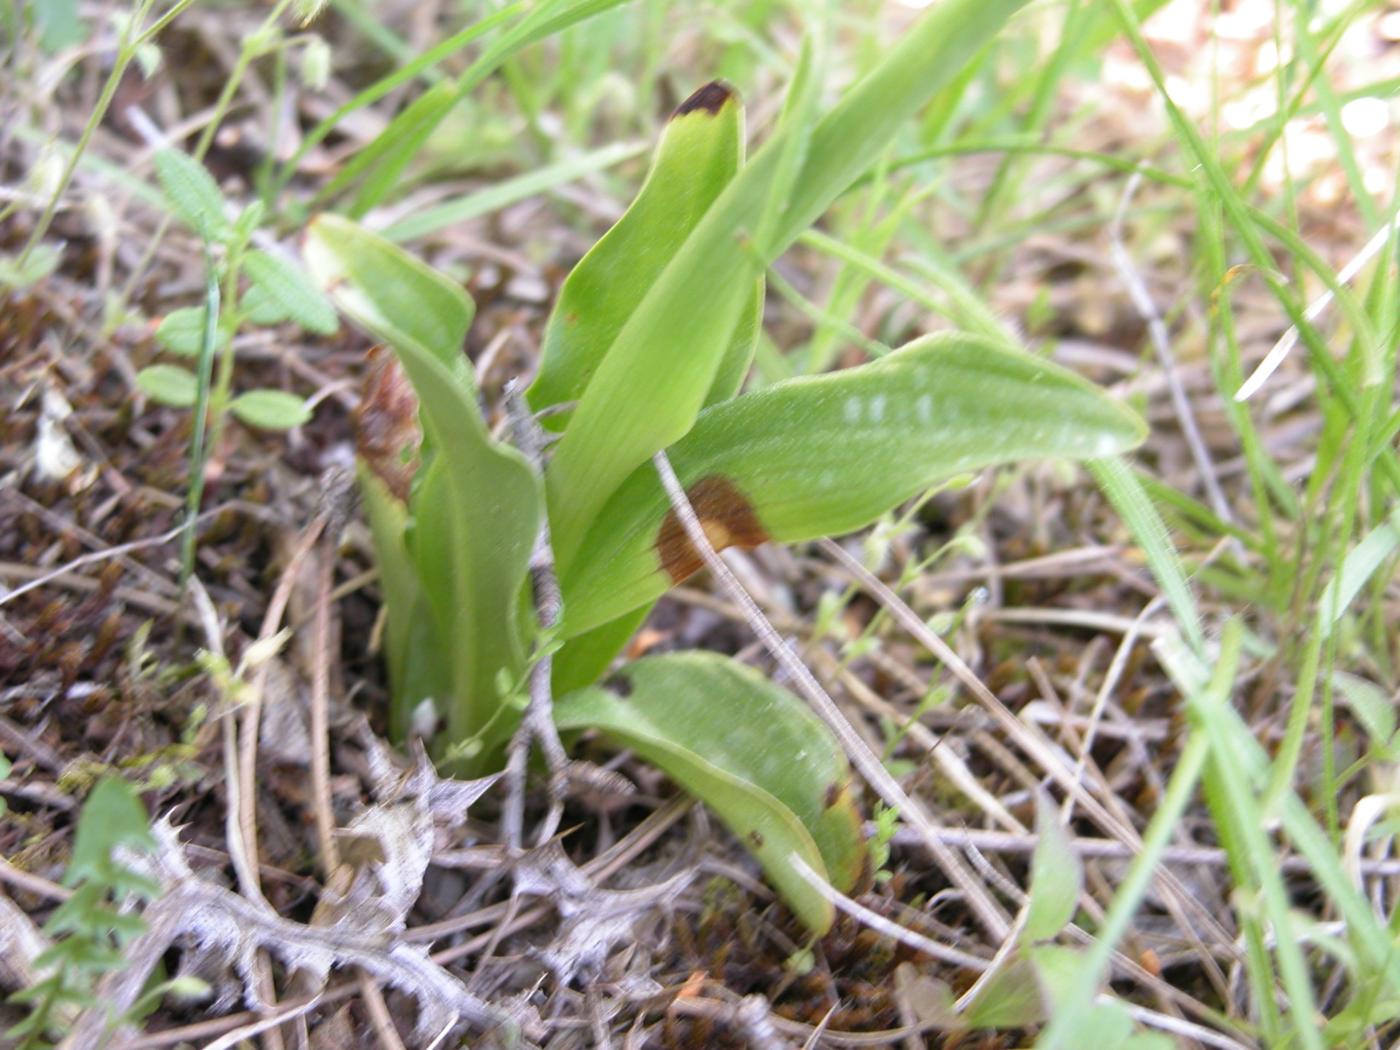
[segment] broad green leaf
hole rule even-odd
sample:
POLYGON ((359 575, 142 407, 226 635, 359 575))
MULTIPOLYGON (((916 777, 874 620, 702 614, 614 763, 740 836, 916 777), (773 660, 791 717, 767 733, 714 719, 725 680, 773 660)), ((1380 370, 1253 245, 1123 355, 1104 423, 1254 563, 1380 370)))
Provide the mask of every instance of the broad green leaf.
POLYGON ((798 698, 731 659, 710 653, 695 652, 642 659, 622 669, 613 689, 593 688, 570 694, 555 706, 560 729, 594 728, 640 753, 712 808, 756 857, 797 914, 815 931, 823 934, 832 922, 832 908, 792 867, 789 858, 794 852, 839 889, 850 890, 864 873, 866 854, 846 760, 829 731, 798 698))
POLYGON ((400 248, 344 218, 324 213, 311 222, 304 248, 304 259, 313 277, 351 320, 377 338, 398 347, 411 342, 449 369, 457 385, 466 391, 475 390, 470 368, 462 350, 475 309, 471 299, 460 286, 400 248))
MULTIPOLYGON (((201 351, 205 332, 205 307, 182 307, 171 312, 162 319, 155 332, 156 342, 165 350, 183 356, 198 357, 201 351)), ((221 348, 227 341, 227 334, 217 330, 215 350, 221 348)))
POLYGON ((711 389, 737 323, 750 297, 757 264, 769 262, 826 210, 830 203, 872 164, 900 126, 953 77, 1025 0, 946 0, 932 7, 810 132, 802 167, 791 186, 783 216, 759 256, 749 238, 760 226, 787 151, 785 139, 799 130, 789 127, 775 135, 728 185, 630 316, 598 368, 558 446, 548 476, 551 528, 560 569, 567 573, 598 512, 634 470, 690 430, 711 389))
POLYGON ((408 507, 396 499, 361 459, 357 466, 357 475, 373 542, 380 590, 387 614, 385 651, 393 697, 390 713, 390 726, 395 739, 402 740, 407 736, 413 711, 422 700, 430 699, 440 706, 451 696, 450 662, 442 657, 447 652, 407 547, 408 507))
POLYGON ((287 430, 310 421, 311 413, 303 398, 285 391, 266 389, 261 389, 246 392, 234 398, 228 407, 241 422, 256 428, 271 430, 287 430))
POLYGON ((339 328, 334 308, 318 288, 313 285, 301 268, 280 257, 261 250, 251 250, 243 257, 243 270, 253 284, 291 319, 307 331, 325 335, 332 334, 339 328))
MULTIPOLYGON (((578 263, 562 286, 544 334, 539 375, 527 394, 530 404, 536 411, 580 398, 609 348, 644 296, 704 214, 742 165, 744 140, 743 113, 740 102, 728 87, 715 81, 696 91, 670 118, 658 144, 651 170, 629 209, 578 263)), ((747 316, 740 319, 733 336, 735 367, 747 368, 763 300, 761 278, 747 316)), ((563 430, 568 416, 560 412, 541 421, 550 429, 563 430)), ((738 386, 728 374, 724 384, 738 386)))
POLYGON ((136 376, 136 382, 143 392, 159 403, 173 407, 185 408, 192 407, 197 400, 198 384, 195 375, 183 368, 174 365, 157 364, 141 369, 136 376))
POLYGON ((308 267, 351 319, 391 345, 416 393, 428 444, 440 451, 423 470, 411 506, 407 549, 447 650, 439 656, 450 663, 452 692, 447 711, 449 740, 455 742, 479 733, 499 709, 498 680, 502 671, 516 679, 525 661, 519 603, 542 510, 541 482, 536 471, 519 452, 490 438, 482 418, 462 345, 472 313, 472 302, 458 286, 395 246, 343 219, 323 215, 311 224, 305 248, 308 267))
MULTIPOLYGON (((836 373, 789 380, 706 410, 691 431, 668 454, 715 546, 754 546, 764 541, 795 542, 858 530, 905 500, 958 473, 1033 457, 1100 457, 1135 446, 1145 433, 1137 417, 1091 384, 1062 368, 981 337, 943 333, 921 339, 874 363, 836 373)), ((699 567, 650 462, 637 469, 602 510, 576 558, 561 576, 566 605, 566 636, 577 635, 652 600, 699 567)))
POLYGON ((554 656, 552 667, 552 682, 555 695, 562 695, 595 683, 635 633, 652 609, 654 603, 646 603, 613 621, 603 624, 567 641, 554 656))
POLYGON ((230 233, 232 228, 225 216, 225 202, 216 182, 203 165, 178 149, 166 148, 157 152, 153 159, 159 181, 172 208, 182 221, 195 233, 213 239, 219 239, 230 233))
POLYGON ((257 285, 252 285, 242 297, 239 303, 240 308, 249 323, 261 326, 270 326, 282 323, 290 319, 290 315, 282 304, 257 285))
POLYGON ((1055 937, 1072 918, 1077 907, 1083 881, 1082 866, 1068 834, 1060 822, 1057 812, 1046 796, 1037 793, 1037 841, 1031 864, 1029 902, 1022 938, 1026 945, 1055 937))
POLYGON ((100 779, 85 801, 78 820, 72 856, 63 876, 63 884, 70 887, 90 878, 105 884, 110 883, 112 866, 111 853, 117 846, 125 846, 144 851, 153 851, 157 844, 150 830, 148 816, 134 788, 124 780, 111 776, 100 779))

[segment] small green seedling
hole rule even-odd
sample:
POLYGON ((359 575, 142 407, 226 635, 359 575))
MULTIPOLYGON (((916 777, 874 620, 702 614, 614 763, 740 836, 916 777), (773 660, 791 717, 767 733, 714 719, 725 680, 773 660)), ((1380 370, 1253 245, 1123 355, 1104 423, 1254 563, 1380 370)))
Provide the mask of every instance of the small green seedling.
POLYGON ((45 975, 31 986, 13 995, 10 1001, 30 1008, 26 1018, 3 1034, 20 1050, 35 1050, 57 1045, 49 1039, 63 1032, 73 1011, 95 1006, 94 985, 105 974, 124 965, 123 947, 147 928, 139 915, 117 909, 128 898, 151 900, 160 894, 159 885, 121 865, 113 856, 118 847, 149 853, 157 847, 143 806, 136 792, 122 779, 111 777, 100 780, 85 801, 78 822, 71 859, 62 882, 73 891, 47 922, 45 931, 58 939, 34 960, 34 966, 45 975))
POLYGON ((830 929, 834 909, 796 870, 796 856, 842 891, 866 878, 870 865, 846 758, 828 729, 797 697, 725 657, 697 652, 640 659, 599 682, 657 598, 702 566, 649 459, 664 448, 714 549, 794 542, 856 530, 956 474, 1025 458, 1107 456, 1137 445, 1145 432, 1138 418, 1083 379, 994 338, 957 334, 925 337, 871 364, 736 395, 750 365, 761 319, 763 268, 863 172, 868 160, 999 24, 969 0, 953 0, 930 11, 888 58, 798 138, 790 124, 744 164, 742 111, 732 91, 715 82, 679 107, 661 138, 650 174, 627 214, 570 273, 546 328, 542 362, 528 402, 561 437, 543 466, 489 435, 463 345, 474 307, 460 287, 393 244, 344 218, 324 214, 312 223, 305 247, 306 265, 347 317, 393 349, 373 357, 361 418, 360 476, 388 614, 386 643, 396 732, 407 734, 426 703, 446 724, 436 749, 470 774, 499 767, 522 706, 520 685, 537 659, 550 653, 556 724, 563 730, 596 730, 650 760, 714 809, 756 858, 798 916, 817 934, 830 929), (535 623, 529 578, 532 550, 541 522, 548 523, 563 602, 562 619, 546 632, 535 623))
POLYGON ((309 332, 326 336, 339 327, 334 307, 290 258, 250 246, 264 210, 256 201, 231 222, 216 182, 198 162, 176 149, 164 149, 155 155, 156 171, 171 208, 177 217, 208 243, 222 249, 214 264, 222 309, 211 310, 211 303, 180 308, 164 316, 155 331, 156 342, 164 352, 194 361, 195 370, 171 363, 155 363, 137 373, 137 382, 143 392, 157 402, 179 408, 197 408, 203 386, 207 388, 209 429, 215 442, 229 413, 246 426, 268 430, 286 430, 307 422, 312 414, 301 397, 275 389, 255 389, 233 394, 233 338, 245 324, 264 326, 293 322, 309 332), (217 369, 204 355, 217 356, 217 369))

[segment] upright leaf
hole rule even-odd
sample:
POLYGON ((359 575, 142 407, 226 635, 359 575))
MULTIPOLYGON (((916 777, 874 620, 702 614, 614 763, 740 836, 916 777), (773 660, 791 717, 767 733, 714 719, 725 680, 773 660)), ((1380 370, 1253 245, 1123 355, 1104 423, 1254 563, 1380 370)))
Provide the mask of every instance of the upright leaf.
MULTIPOLYGON (((593 520, 616 489, 640 464, 687 433, 706 400, 756 276, 754 245, 745 242, 759 226, 787 152, 785 137, 798 132, 790 126, 770 140, 722 193, 634 311, 600 365, 555 453, 548 479, 551 525, 560 568, 567 571, 593 520)), ((810 133, 800 172, 791 184, 784 213, 758 261, 774 258, 830 205, 831 201, 869 167, 900 125, 958 73, 959 69, 1025 0, 950 0, 934 5, 810 133)))
POLYGON ((824 933, 832 922, 832 907, 790 865, 793 852, 840 889, 849 891, 863 876, 866 854, 845 757, 825 726, 798 698, 733 660, 711 653, 695 652, 643 659, 624 668, 614 689, 592 688, 568 695, 556 707, 556 720, 562 729, 595 728, 650 760, 712 808, 750 850, 795 911, 816 933, 824 933), (735 726, 751 727, 751 731, 736 732, 735 726))
POLYGON ((543 508, 539 475, 518 451, 491 439, 480 412, 462 344, 472 313, 471 301, 458 286, 398 248, 346 220, 321 215, 310 227, 306 248, 307 266, 348 317, 392 345, 419 400, 426 446, 439 450, 425 467, 410 506, 408 547, 452 669, 452 693, 447 712, 449 738, 455 741, 475 734, 494 719, 500 705, 498 685, 502 672, 512 679, 522 671, 525 647, 518 613, 530 556, 543 508))
POLYGON ((390 710, 390 728, 396 740, 407 736, 413 711, 422 700, 433 700, 436 707, 451 699, 452 681, 440 672, 451 664, 441 656, 448 649, 425 595, 405 541, 408 524, 407 506, 393 497, 388 487, 361 462, 358 474, 360 488, 373 541, 380 588, 387 615, 385 652, 393 698, 390 710))
MULTIPOLYGON (((704 411, 693 429, 668 454, 715 548, 798 541, 848 532, 866 525, 896 505, 959 472, 1028 458, 1105 456, 1137 445, 1145 431, 1137 417, 1091 384, 1067 370, 981 337, 940 333, 919 340, 874 363, 836 373, 789 380, 704 411)), ((603 508, 576 557, 561 576, 565 596, 567 637, 587 631, 653 599, 700 567, 650 463, 638 468, 603 508)))
MULTIPOLYGON (((702 216, 739 169, 743 158, 744 136, 742 107, 728 86, 714 81, 695 92, 672 115, 658 144, 651 171, 627 212, 587 253, 564 282, 544 334, 539 375, 526 396, 535 410, 578 400, 629 317, 702 216)), ((733 335, 734 353, 746 367, 756 333, 762 291, 761 279, 752 304, 733 335)), ((567 417, 562 413, 544 418, 548 428, 562 431, 567 417)))

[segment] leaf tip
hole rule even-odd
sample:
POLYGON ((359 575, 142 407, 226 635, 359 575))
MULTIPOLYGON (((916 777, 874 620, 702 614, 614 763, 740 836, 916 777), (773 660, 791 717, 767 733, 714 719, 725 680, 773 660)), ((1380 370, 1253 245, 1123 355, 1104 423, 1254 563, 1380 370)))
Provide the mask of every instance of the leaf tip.
POLYGON ((735 96, 733 89, 721 80, 714 80, 699 88, 677 107, 671 118, 673 120, 695 111, 703 111, 712 115, 718 114, 725 104, 735 96))

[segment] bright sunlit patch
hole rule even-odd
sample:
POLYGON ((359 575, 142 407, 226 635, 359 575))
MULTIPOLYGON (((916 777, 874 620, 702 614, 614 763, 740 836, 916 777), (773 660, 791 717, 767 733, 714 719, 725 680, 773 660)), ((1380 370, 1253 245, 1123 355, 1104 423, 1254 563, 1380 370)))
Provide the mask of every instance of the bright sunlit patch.
POLYGON ((1382 99, 1371 97, 1361 97, 1344 105, 1341 112, 1342 122, 1348 133, 1357 138, 1368 138, 1378 135, 1388 126, 1390 117, 1388 105, 1382 99))

